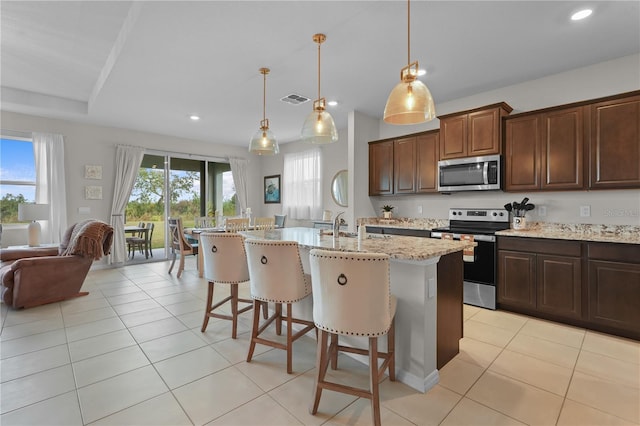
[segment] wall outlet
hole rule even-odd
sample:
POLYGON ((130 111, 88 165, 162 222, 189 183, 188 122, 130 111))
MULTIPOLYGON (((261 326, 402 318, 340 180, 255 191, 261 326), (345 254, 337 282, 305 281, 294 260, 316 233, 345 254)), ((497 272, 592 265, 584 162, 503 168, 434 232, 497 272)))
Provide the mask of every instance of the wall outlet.
POLYGON ((590 207, 591 206, 587 205, 585 206, 580 206, 580 217, 589 217, 591 216, 590 207))
POLYGON ((537 212, 538 216, 543 217, 547 215, 547 207, 545 206, 538 206, 537 208, 537 212))
POLYGON ((417 212, 420 214, 424 213, 423 212, 423 207, 422 205, 418 205, 417 208, 417 212))

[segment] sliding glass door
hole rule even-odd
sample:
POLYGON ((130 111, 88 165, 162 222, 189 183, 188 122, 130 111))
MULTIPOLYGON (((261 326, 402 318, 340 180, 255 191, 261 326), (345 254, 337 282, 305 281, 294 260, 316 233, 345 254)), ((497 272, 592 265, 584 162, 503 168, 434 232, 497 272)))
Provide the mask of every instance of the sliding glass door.
MULTIPOLYGON (((126 211, 126 226, 153 223, 154 229, 150 244, 154 260, 167 258, 169 254, 169 244, 166 226, 166 217, 181 217, 185 228, 194 226, 196 217, 207 216, 213 217, 217 210, 226 215, 236 215, 235 189, 229 163, 200 159, 186 158, 174 155, 145 154, 126 211)), ((133 259, 140 259, 139 254, 134 254, 133 259)))

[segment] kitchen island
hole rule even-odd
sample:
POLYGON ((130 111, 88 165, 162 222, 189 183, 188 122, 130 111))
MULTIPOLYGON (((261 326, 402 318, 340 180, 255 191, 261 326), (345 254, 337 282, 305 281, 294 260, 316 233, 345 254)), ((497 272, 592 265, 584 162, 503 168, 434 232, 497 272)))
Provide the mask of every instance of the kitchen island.
MULTIPOLYGON (((363 240, 344 234, 335 239, 332 235, 321 234, 320 230, 309 228, 284 228, 270 231, 248 231, 239 233, 247 238, 294 241, 298 242, 304 269, 309 272, 309 251, 315 248, 345 251, 387 253, 390 257, 391 293, 397 297, 397 308, 395 320, 396 342, 396 377, 402 382, 424 393, 439 382, 438 369, 458 353, 458 342, 462 335, 462 251, 476 243, 402 236, 370 235, 363 240)), ((312 319, 312 301, 302 301, 295 305, 296 315, 312 319)), ((352 338, 359 346, 366 345, 366 340, 352 338)), ((360 358, 364 363, 366 358, 360 358)))

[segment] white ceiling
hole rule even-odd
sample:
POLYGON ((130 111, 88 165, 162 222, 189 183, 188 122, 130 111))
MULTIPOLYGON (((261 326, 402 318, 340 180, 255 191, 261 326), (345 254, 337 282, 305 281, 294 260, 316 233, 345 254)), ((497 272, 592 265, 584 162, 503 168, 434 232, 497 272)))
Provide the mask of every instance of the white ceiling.
MULTIPOLYGON (((322 46, 322 96, 340 103, 330 110, 338 128, 346 128, 348 111, 356 110, 381 119, 387 96, 399 79, 400 69, 407 64, 407 9, 405 0, 381 1, 44 1, 1 1, 1 106, 3 110, 132 129, 220 143, 246 145, 262 119, 262 78, 259 67, 272 68, 267 80, 267 117, 280 143, 298 140, 301 126, 317 95, 317 46, 312 40, 313 33, 324 32, 328 39, 322 46), (278 100, 294 92, 312 100, 296 107, 278 100), (189 120, 190 113, 203 117, 198 123, 189 120)), ((532 79, 640 52, 640 1, 426 1, 414 0, 411 4, 411 57, 429 72, 422 80, 429 86, 437 105, 443 102, 532 79), (585 6, 594 9, 592 17, 571 23, 569 14, 585 6)))

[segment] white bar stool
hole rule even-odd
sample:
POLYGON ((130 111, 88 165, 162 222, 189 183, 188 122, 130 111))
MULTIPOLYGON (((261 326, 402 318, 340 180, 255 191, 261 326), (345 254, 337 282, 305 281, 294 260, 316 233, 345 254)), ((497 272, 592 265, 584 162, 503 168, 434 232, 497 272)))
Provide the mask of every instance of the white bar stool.
POLYGON ((311 295, 312 289, 310 276, 304 273, 299 251, 298 243, 294 241, 274 241, 247 239, 245 243, 250 279, 251 296, 254 300, 253 324, 251 341, 247 357, 247 362, 251 361, 256 343, 286 350, 287 354, 287 373, 292 374, 292 347, 294 342, 315 327, 313 322, 293 317, 292 304, 301 300, 311 295), (282 320, 286 320, 286 343, 266 339, 259 335, 275 320, 276 322, 276 334, 281 336, 282 320), (275 302, 275 312, 260 325, 260 308, 267 310, 268 302, 275 302), (305 326, 294 334, 292 327, 294 323, 305 326), (286 304, 286 315, 282 314, 282 304, 286 304))
POLYGON ((310 253, 310 264, 314 299, 313 308, 313 320, 320 334, 318 339, 315 381, 310 409, 310 414, 316 414, 323 389, 331 390, 370 399, 373 423, 380 426, 379 384, 387 367, 390 381, 395 381, 395 346, 394 319, 396 308, 396 299, 390 293, 389 270, 389 256, 385 254, 344 252, 313 249, 310 253), (332 369, 336 369, 338 351, 347 352, 369 356, 369 389, 361 389, 325 380, 329 360, 332 364, 332 369), (338 335, 367 336, 369 341, 368 350, 338 345, 338 335), (378 337, 387 335, 387 353, 378 352, 378 337), (327 349, 328 335, 331 335, 331 344, 327 349), (378 369, 378 358, 385 359, 378 369))
POLYGON ((238 315, 252 309, 252 305, 246 306, 241 309, 237 308, 240 302, 252 304, 252 300, 238 298, 238 285, 243 282, 247 282, 250 278, 247 265, 247 260, 243 242, 244 238, 240 234, 230 233, 208 233, 204 232, 199 235, 204 262, 204 277, 209 283, 207 301, 204 319, 201 331, 205 332, 210 317, 232 320, 232 339, 237 338, 237 327, 238 315), (228 284, 230 288, 230 295, 214 305, 212 304, 215 284, 228 284), (230 302, 232 314, 228 315, 212 312, 226 302, 230 302))

